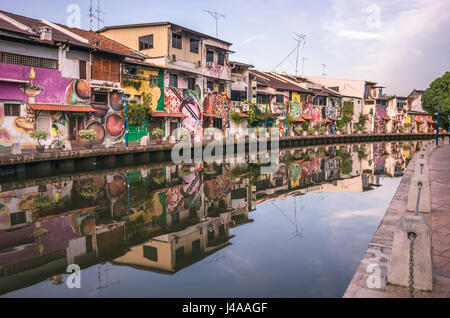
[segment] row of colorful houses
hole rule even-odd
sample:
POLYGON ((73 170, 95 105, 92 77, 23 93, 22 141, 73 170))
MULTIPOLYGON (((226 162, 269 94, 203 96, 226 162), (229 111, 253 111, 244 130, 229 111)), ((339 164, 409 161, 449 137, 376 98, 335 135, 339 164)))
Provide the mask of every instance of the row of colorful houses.
POLYGON ((305 78, 256 70, 252 65, 230 60, 231 43, 170 22, 148 23, 105 27, 97 32, 72 28, 43 19, 38 20, 0 10, 0 147, 11 147, 14 142, 24 147, 37 144, 27 133, 36 129, 51 132, 52 123, 56 120, 62 140, 70 140, 73 146, 80 142, 79 130, 92 129, 97 133, 95 143, 110 142, 123 142, 126 132, 124 100, 128 101, 130 111, 146 109, 151 113, 129 119, 128 139, 136 142, 150 134, 155 127, 164 130, 164 140, 173 142, 181 136, 174 133, 177 128, 185 129, 194 137, 202 137, 206 128, 217 128, 225 134, 229 129, 238 128, 247 129, 250 105, 254 105, 265 117, 257 126, 281 128, 284 134, 295 134, 295 126, 306 122, 312 127, 324 126, 331 133, 340 117, 340 106, 345 99, 353 101, 356 111, 351 126, 357 123, 359 113, 372 115, 366 128, 371 132, 380 132, 387 126, 394 132, 394 123, 414 123, 417 131, 432 122, 431 115, 416 107, 417 97, 410 94, 410 98, 386 97, 374 82, 358 82, 353 90, 343 79, 336 83, 324 78, 305 78), (244 119, 235 122, 231 118, 234 112, 244 119), (401 107, 402 103, 408 105, 407 112, 401 107), (390 104, 395 113, 390 115, 390 104))

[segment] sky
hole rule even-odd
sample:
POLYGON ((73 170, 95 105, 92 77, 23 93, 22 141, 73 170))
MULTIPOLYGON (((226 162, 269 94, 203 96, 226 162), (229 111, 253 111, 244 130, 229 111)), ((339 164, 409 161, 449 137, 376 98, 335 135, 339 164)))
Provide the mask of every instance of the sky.
MULTIPOLYGON (((408 95, 414 89, 426 89, 433 80, 450 70, 450 0, 360 0, 356 1, 336 0, 273 0, 269 1, 259 0, 198 1, 178 0, 161 1, 145 0, 100 0, 101 26, 163 21, 169 21, 215 37, 215 20, 203 10, 216 11, 226 16, 219 19, 219 38, 233 43, 231 50, 235 51, 229 59, 254 65, 258 70, 296 73, 296 49, 295 33, 306 35, 299 47, 297 75, 322 76, 324 72, 327 77, 376 81, 379 85, 386 86, 385 93, 400 96, 408 95), (290 56, 274 70, 291 52, 290 56)), ((67 24, 72 12, 67 12, 71 5, 77 5, 81 10, 80 18, 81 28, 89 29, 89 12, 90 0, 18 0, 14 1, 2 1, 1 10, 60 23, 67 24)), ((98 0, 92 0, 96 10, 98 0)), ((92 29, 97 30, 96 20, 92 29)))

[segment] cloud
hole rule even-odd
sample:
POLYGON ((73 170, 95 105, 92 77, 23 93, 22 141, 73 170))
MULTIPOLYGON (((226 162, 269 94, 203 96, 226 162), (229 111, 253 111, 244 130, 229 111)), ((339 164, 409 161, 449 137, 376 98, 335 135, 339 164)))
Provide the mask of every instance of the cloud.
POLYGON ((387 87, 387 92, 393 94, 407 94, 414 88, 425 89, 432 80, 449 69, 448 49, 450 41, 447 33, 450 27, 450 1, 415 0, 411 1, 389 1, 385 0, 377 1, 377 5, 380 9, 380 17, 375 29, 369 20, 370 13, 366 10, 371 4, 370 0, 355 4, 340 0, 334 0, 330 10, 325 14, 326 18, 321 28, 326 32, 324 39, 324 46, 340 63, 340 73, 346 72, 356 79, 373 79, 387 87))
POLYGON ((364 40, 379 39, 383 39, 383 35, 379 33, 369 32, 365 32, 350 30, 337 30, 336 34, 339 36, 348 38, 353 39, 364 40))
POLYGON ((258 34, 260 35, 255 35, 250 37, 243 41, 237 44, 237 45, 242 46, 246 45, 255 41, 258 41, 266 39, 266 36, 262 34, 258 34))

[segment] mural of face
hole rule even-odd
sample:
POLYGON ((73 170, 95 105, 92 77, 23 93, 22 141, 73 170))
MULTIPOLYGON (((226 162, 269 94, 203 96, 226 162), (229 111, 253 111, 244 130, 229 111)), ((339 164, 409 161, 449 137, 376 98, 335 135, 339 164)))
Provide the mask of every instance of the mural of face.
POLYGON ((224 94, 217 92, 211 92, 206 96, 204 100, 203 105, 204 112, 211 113, 216 115, 223 119, 223 125, 222 129, 226 127, 227 121, 228 111, 227 113, 226 107, 230 107, 230 99, 224 94))

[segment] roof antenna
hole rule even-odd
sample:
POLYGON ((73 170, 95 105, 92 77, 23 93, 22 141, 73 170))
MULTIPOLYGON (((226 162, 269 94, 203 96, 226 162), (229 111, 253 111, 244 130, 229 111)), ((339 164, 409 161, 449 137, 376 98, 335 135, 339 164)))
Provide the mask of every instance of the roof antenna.
POLYGON ((95 11, 97 15, 96 16, 93 12, 93 5, 92 0, 90 0, 90 7, 89 11, 90 23, 90 31, 92 31, 93 18, 95 18, 97 19, 97 23, 98 31, 100 28, 100 22, 105 22, 100 18, 100 14, 104 12, 100 10, 100 0, 96 0, 98 1, 97 5, 97 9, 95 11))
POLYGON ((225 15, 222 14, 215 11, 205 10, 201 10, 208 13, 215 19, 216 27, 216 38, 218 38, 218 19, 222 17, 223 18, 225 18, 225 15))
MULTIPOLYGON (((297 51, 296 60, 296 64, 295 75, 297 78, 298 74, 298 62, 299 50, 301 42, 305 40, 304 39, 306 35, 304 34, 299 34, 294 32, 296 38, 293 39, 296 41, 297 41, 297 45, 296 49, 297 51)), ((303 49, 302 50, 303 52, 303 49)))
POLYGON ((322 64, 323 70, 322 76, 325 77, 327 75, 325 71, 325 70, 327 66, 326 64, 322 64))

